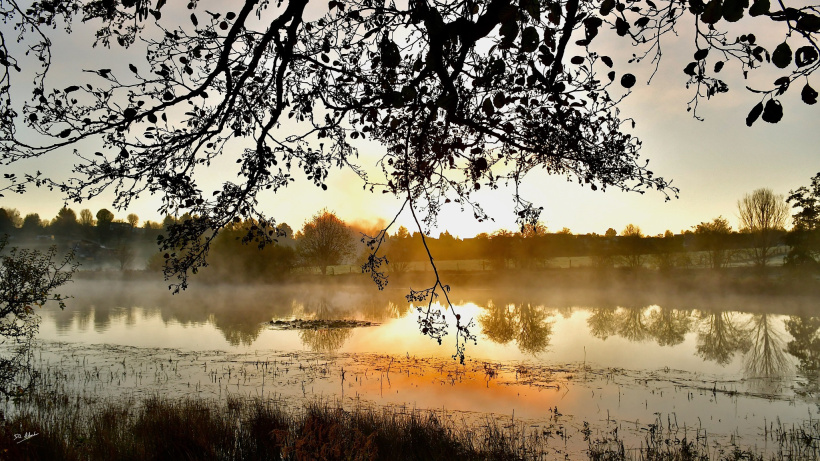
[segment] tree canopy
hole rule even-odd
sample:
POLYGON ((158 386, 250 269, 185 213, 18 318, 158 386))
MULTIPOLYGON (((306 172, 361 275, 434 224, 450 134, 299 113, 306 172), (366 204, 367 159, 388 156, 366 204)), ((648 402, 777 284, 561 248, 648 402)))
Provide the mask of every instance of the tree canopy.
MULTIPOLYGON (((478 221, 489 218, 474 197, 476 190, 509 185, 515 189, 513 210, 522 226, 537 223, 541 207, 519 193, 518 185, 529 172, 540 168, 596 189, 659 190, 668 197, 678 193, 668 180, 654 174, 640 155, 641 142, 626 131, 630 121, 619 115, 619 103, 638 80, 598 48, 598 35, 621 38, 623 46, 635 46, 634 62, 660 60, 664 39, 681 27, 695 27, 696 37, 684 68, 692 95, 689 107, 697 117, 698 102, 729 91, 719 72, 730 62, 744 74, 765 65, 782 73, 772 87, 755 89, 746 121, 750 126, 759 118, 774 124, 782 118, 781 96, 792 86, 800 86, 803 102, 814 105, 818 96, 807 80, 820 64, 816 34, 820 28, 817 4, 792 7, 766 0, 648 0, 640 1, 600 0, 412 0, 400 3, 363 0, 309 4, 307 0, 223 2, 189 1, 186 12, 164 0, 93 0, 39 1, 26 6, 15 0, 0 3, 5 26, 0 32, 0 162, 7 164, 73 147, 76 158, 72 179, 56 181, 34 172, 22 178, 8 172, 3 190, 23 191, 28 183, 56 187, 77 203, 111 190, 119 210, 144 193, 162 197, 161 214, 193 216, 170 226, 162 245, 170 251, 166 276, 178 275, 184 289, 188 273, 203 265, 212 240, 226 224, 252 218, 260 224, 247 230, 252 238, 269 243, 276 233, 275 220, 259 210, 258 196, 265 190, 278 191, 293 182, 301 169, 306 179, 324 190, 332 167, 346 167, 359 174, 366 189, 395 195, 428 225, 434 223, 442 204, 453 201, 472 211, 478 221), (75 20, 94 25, 96 45, 107 47, 144 47, 144 60, 123 66, 87 69, 84 80, 68 82, 50 77, 59 57, 51 53, 53 36, 79 29, 75 20), (220 158, 238 152, 235 172, 225 172, 221 187, 205 189, 197 174, 220 158), (356 163, 359 140, 373 140, 384 148, 378 164, 383 174, 372 176, 356 163), (776 29, 776 42, 764 44, 759 27, 776 29), (29 88, 15 74, 25 66, 34 79, 29 88), (764 26, 747 24, 748 16, 769 20, 764 26), (732 31, 741 27, 752 30, 736 37, 732 31)), ((366 268, 378 280, 380 258, 370 258, 366 268)))

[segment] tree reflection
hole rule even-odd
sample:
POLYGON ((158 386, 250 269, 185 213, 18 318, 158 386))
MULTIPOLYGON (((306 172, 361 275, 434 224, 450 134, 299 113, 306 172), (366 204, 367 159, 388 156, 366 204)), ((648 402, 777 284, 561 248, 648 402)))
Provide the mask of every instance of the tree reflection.
POLYGON ((333 352, 341 348, 352 333, 352 328, 326 328, 322 329, 307 329, 299 331, 299 337, 303 344, 315 352, 333 352))
POLYGON ((485 309, 485 313, 480 315, 478 319, 482 327, 482 333, 488 338, 496 343, 505 344, 515 339, 519 349, 523 352, 535 355, 543 351, 549 346, 553 323, 546 320, 550 312, 542 305, 536 305, 529 303, 501 303, 497 305, 490 301, 485 309))
POLYGON ((784 342, 782 336, 776 330, 774 326, 774 316, 770 314, 760 314, 753 317, 751 324, 751 347, 746 357, 745 368, 747 375, 754 377, 772 378, 782 376, 786 371, 789 364, 784 352, 784 342))
POLYGON ((649 330, 645 322, 646 319, 644 313, 645 309, 641 307, 622 307, 617 311, 614 319, 618 334, 624 338, 633 341, 644 341, 649 335, 649 330))
POLYGON ((798 359, 798 372, 805 378, 805 382, 798 382, 800 388, 797 392, 806 395, 816 395, 820 390, 820 338, 817 333, 820 328, 820 317, 791 316, 785 323, 786 330, 793 338, 787 345, 786 351, 798 359))
POLYGON ((705 360, 710 360, 724 366, 731 362, 736 352, 746 353, 751 346, 750 332, 748 328, 737 324, 731 313, 727 312, 713 312, 701 314, 702 323, 697 335, 697 354, 705 360))
POLYGON ((669 308, 660 307, 650 312, 648 330, 660 346, 673 346, 683 342, 687 333, 691 330, 692 323, 691 311, 680 310, 669 308))
POLYGON ((595 337, 605 340, 610 336, 617 333, 616 316, 617 307, 606 307, 602 308, 593 308, 592 313, 587 320, 587 323, 591 334, 595 337))

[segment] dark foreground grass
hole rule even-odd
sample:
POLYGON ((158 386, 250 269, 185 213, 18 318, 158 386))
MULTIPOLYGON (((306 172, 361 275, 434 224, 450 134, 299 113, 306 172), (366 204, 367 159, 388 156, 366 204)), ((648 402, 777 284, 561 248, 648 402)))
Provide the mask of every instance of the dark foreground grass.
MULTIPOLYGON (((348 411, 327 402, 315 402, 293 410, 280 400, 229 397, 224 402, 197 398, 173 399, 154 397, 141 401, 125 399, 100 401, 77 396, 40 392, 21 399, 0 424, 0 460, 396 460, 486 460, 555 459, 562 451, 549 450, 549 436, 534 428, 489 419, 482 425, 470 425, 463 421, 457 422, 439 412, 393 408, 358 407, 348 411)), ((820 421, 808 421, 799 426, 767 428, 759 445, 753 447, 721 446, 710 441, 700 432, 683 432, 659 424, 652 425, 639 447, 625 447, 616 430, 607 437, 588 438, 588 449, 574 456, 596 460, 698 461, 707 460, 808 460, 820 458, 820 421)), ((579 431, 589 437, 590 431, 579 431)))
POLYGON ((326 403, 314 403, 297 410, 290 410, 281 402, 272 400, 229 398, 223 403, 201 399, 184 399, 176 400, 154 397, 141 402, 130 401, 89 402, 77 397, 36 395, 19 404, 15 414, 3 422, 0 432, 0 459, 29 460, 251 460, 264 459, 309 460, 494 459, 503 460, 540 458, 537 452, 538 437, 526 437, 522 428, 499 426, 491 422, 481 428, 470 428, 441 417, 435 412, 389 408, 380 409, 360 408, 348 411, 326 403), (19 444, 20 439, 35 433, 32 437, 19 444))

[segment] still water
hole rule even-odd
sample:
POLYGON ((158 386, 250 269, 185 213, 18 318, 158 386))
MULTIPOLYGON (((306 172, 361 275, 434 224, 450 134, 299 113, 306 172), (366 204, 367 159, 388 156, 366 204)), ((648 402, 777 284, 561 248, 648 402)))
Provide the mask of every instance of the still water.
POLYGON ((395 405, 451 411, 468 420, 478 420, 488 413, 540 427, 556 436, 556 453, 583 450, 587 423, 600 438, 619 428, 637 443, 650 425, 672 426, 691 435, 766 449, 768 428, 775 424, 797 424, 816 417, 818 387, 812 371, 820 368, 820 343, 814 339, 820 326, 813 299, 743 297, 695 298, 660 296, 643 293, 605 293, 594 297, 551 291, 469 287, 451 291, 452 310, 441 307, 452 328, 454 312, 473 321, 471 329, 478 343, 467 343, 465 365, 451 358, 457 349, 453 330, 440 344, 419 332, 417 306, 404 300, 405 290, 338 284, 319 286, 200 285, 173 296, 156 280, 126 281, 77 280, 66 292, 74 297, 64 311, 48 307, 42 311, 40 363, 67 388, 91 393, 193 395, 220 398, 228 393, 294 399, 326 398, 349 404, 395 405), (274 329, 270 321, 294 319, 370 321, 373 326, 354 328, 274 329))

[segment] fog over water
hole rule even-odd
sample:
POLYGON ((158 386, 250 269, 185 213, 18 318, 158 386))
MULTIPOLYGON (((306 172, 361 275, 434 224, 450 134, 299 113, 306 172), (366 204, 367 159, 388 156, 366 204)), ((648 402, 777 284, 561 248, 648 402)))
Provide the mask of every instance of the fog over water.
MULTIPOLYGON (((454 411, 477 422, 487 413, 540 425, 549 431, 570 429, 581 435, 587 422, 602 436, 617 427, 638 445, 648 424, 674 423, 687 430, 694 427, 716 440, 757 443, 762 425, 775 420, 798 423, 816 415, 818 384, 811 371, 818 354, 808 337, 816 334, 815 296, 807 295, 736 294, 744 290, 715 290, 696 280, 702 290, 686 289, 686 285, 639 281, 600 283, 542 276, 529 285, 525 276, 512 283, 507 280, 456 283, 450 293, 454 311, 470 320, 478 342, 467 344, 465 366, 455 360, 454 330, 440 344, 419 332, 416 305, 406 302, 407 286, 421 287, 423 280, 398 279, 384 291, 351 278, 330 277, 328 283, 233 284, 197 281, 187 291, 174 296, 156 279, 142 276, 121 280, 114 276, 81 276, 63 291, 73 296, 64 312, 52 307, 43 308, 38 359, 46 377, 69 389, 116 395, 194 395, 221 398, 228 394, 285 398, 297 404, 305 399, 337 399, 344 405, 393 405, 454 411), (308 320, 313 328, 277 329, 270 321, 308 320), (371 321, 371 327, 329 328, 329 320, 371 321)), ((568 443, 579 453, 587 446, 580 435, 568 443)), ((448 307, 445 312, 452 330, 454 321, 448 307)))

